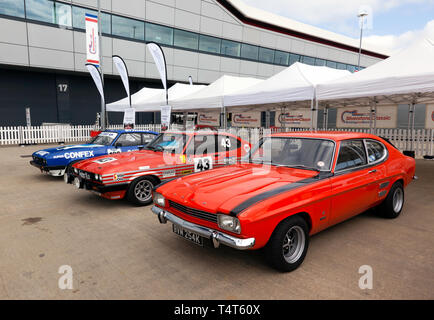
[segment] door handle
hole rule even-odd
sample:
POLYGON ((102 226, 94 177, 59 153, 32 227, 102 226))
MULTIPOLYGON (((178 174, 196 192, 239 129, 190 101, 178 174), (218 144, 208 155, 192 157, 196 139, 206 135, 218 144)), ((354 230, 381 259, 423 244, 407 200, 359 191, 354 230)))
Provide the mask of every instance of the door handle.
POLYGON ((375 169, 371 170, 368 172, 369 174, 374 173, 378 172, 376 171, 378 170, 375 169))

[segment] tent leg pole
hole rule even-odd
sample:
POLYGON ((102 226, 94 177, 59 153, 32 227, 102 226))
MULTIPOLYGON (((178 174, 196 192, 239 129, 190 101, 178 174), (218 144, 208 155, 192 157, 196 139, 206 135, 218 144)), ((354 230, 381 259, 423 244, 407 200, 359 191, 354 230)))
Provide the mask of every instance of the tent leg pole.
POLYGON ((318 130, 318 111, 319 111, 318 109, 319 105, 318 100, 315 100, 315 106, 313 122, 315 131, 316 130, 318 130))
POLYGON ((311 118, 310 131, 313 131, 313 125, 314 109, 314 101, 312 98, 311 103, 311 118))
POLYGON ((409 104, 408 111, 408 122, 407 127, 406 144, 406 150, 409 150, 409 142, 411 122, 413 109, 413 104, 409 104))
POLYGON ((377 105, 375 101, 374 104, 374 111, 373 109, 374 115, 374 133, 376 136, 377 132, 377 105))
POLYGON ((328 113, 327 115, 328 111, 328 107, 326 106, 323 111, 323 123, 322 128, 325 130, 327 130, 327 123, 328 113))
POLYGON ((412 103, 412 111, 413 109, 412 115, 411 132, 411 143, 410 150, 413 151, 414 151, 413 146, 414 148, 414 142, 413 144, 414 138, 414 130, 415 114, 415 105, 416 104, 412 103))
POLYGON ((370 106, 369 113, 370 119, 369 117, 370 124, 369 129, 370 127, 370 134, 374 133, 373 132, 373 117, 372 106, 370 106))
POLYGON ((268 109, 265 113, 266 119, 265 118, 266 122, 266 128, 269 129, 271 125, 270 122, 270 112, 268 109))

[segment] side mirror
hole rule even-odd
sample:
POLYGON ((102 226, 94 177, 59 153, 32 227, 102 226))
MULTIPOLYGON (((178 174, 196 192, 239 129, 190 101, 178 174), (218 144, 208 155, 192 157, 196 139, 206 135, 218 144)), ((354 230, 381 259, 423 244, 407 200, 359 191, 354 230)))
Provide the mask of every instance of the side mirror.
POLYGON ((143 150, 144 148, 144 146, 142 145, 140 146, 138 146, 138 150, 143 150))
POLYGON ((116 144, 115 142, 115 147, 122 147, 122 143, 118 142, 116 144))

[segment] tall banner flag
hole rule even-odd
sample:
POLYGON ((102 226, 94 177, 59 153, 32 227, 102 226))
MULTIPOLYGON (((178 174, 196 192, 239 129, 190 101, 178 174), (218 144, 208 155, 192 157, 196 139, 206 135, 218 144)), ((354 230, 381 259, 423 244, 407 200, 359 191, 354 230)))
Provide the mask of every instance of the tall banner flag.
POLYGON ((89 72, 91 75, 100 94, 102 98, 102 100, 105 104, 104 92, 104 90, 101 74, 98 68, 93 64, 86 64, 86 67, 89 72))
POLYGON ((100 65, 100 50, 99 45, 98 22, 98 16, 87 13, 85 15, 86 37, 86 45, 87 59, 87 63, 92 64, 98 66, 100 65))
POLYGON ((132 107, 130 91, 128 70, 126 65, 124 61, 120 56, 116 55, 115 54, 112 58, 118 72, 121 78, 127 94, 129 101, 130 107, 132 107))
POLYGON ((167 71, 166 62, 163 50, 162 49, 157 43, 153 42, 147 42, 147 47, 151 54, 155 63, 161 79, 165 90, 166 90, 166 104, 168 104, 168 98, 167 77, 167 71))

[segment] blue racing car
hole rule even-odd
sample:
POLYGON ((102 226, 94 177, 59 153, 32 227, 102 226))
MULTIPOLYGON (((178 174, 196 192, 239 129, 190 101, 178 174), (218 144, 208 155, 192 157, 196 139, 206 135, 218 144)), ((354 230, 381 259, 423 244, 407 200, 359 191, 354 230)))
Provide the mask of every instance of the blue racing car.
POLYGON ((68 166, 73 163, 86 159, 94 157, 116 153, 135 151, 141 149, 155 138, 159 133, 151 131, 129 130, 105 130, 95 137, 87 144, 63 146, 36 151, 32 155, 32 160, 30 164, 38 168, 43 172, 47 173, 53 176, 63 176, 68 166))

